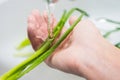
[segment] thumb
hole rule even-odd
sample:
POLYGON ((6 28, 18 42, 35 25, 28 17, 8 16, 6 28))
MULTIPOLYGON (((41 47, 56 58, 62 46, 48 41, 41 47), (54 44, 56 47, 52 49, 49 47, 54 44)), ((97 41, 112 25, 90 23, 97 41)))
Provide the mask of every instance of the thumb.
POLYGON ((72 25, 77 19, 77 17, 75 16, 71 16, 69 20, 69 24, 72 25))

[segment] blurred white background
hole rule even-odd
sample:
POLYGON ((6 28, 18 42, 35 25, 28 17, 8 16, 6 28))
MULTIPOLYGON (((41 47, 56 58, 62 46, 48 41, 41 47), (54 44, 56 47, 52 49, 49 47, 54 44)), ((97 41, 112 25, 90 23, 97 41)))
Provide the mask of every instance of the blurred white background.
POLYGON ((0 0, 0 4, 2 4, 7 1, 9 0, 0 0))
MULTIPOLYGON (((27 36, 27 31, 26 33, 27 25, 27 18, 30 13, 33 9, 38 9, 42 12, 45 8, 46 10, 44 2, 41 0, 0 0, 0 75, 1 75, 10 69, 17 64, 24 60, 25 58, 14 57, 14 53, 16 53, 15 48, 16 45, 27 36)), ((108 24, 100 23, 96 21, 95 20, 100 17, 105 17, 116 20, 120 21, 120 4, 119 6, 120 0, 77 0, 73 1, 65 0, 60 0, 56 5, 54 13, 57 18, 59 19, 64 9, 69 9, 73 7, 78 7, 87 11, 90 15, 91 16, 90 19, 101 29, 100 27, 105 28, 103 27, 111 28, 107 26, 111 26, 108 24)), ((64 73, 60 71, 52 69, 47 66, 43 63, 42 64, 38 66, 38 67, 28 74, 26 75, 22 78, 20 80, 60 80, 85 80, 75 75, 73 75, 64 73)), ((119 39, 118 35, 120 36, 120 34, 118 34, 117 35, 114 41, 112 37, 111 40, 111 41, 115 42, 117 39, 117 41, 119 40, 120 42, 120 38, 119 39)))

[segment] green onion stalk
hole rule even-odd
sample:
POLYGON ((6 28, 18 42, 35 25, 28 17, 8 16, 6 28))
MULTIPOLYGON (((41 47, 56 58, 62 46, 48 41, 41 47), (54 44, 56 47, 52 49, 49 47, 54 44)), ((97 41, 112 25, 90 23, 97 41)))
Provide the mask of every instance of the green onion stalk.
POLYGON ((106 38, 111 35, 111 34, 115 32, 120 31, 120 28, 116 28, 116 29, 108 31, 108 32, 103 35, 105 38, 106 38))
MULTIPOLYGON (((106 32, 103 36, 106 38, 108 38, 112 33, 120 31, 120 28, 116 28, 116 29, 106 32)), ((120 42, 114 45, 117 46, 115 47, 120 48, 120 42)))
POLYGON ((19 50, 21 50, 31 44, 29 39, 27 38, 25 38, 17 47, 16 49, 19 50))
POLYGON ((120 25, 120 22, 119 21, 115 21, 107 18, 103 18, 104 20, 110 23, 111 23, 115 24, 120 25))
MULTIPOLYGON (((118 25, 117 27, 116 25, 116 28, 107 32, 103 35, 105 38, 108 38, 112 33, 120 31, 120 22, 119 21, 115 21, 107 18, 100 18, 106 21, 107 22, 112 23, 118 25)), ((114 45, 118 48, 120 48, 120 42, 119 41, 118 43, 114 45)))
POLYGON ((117 47, 120 48, 120 42, 114 45, 117 47))
MULTIPOLYGON (((27 73, 29 72, 41 63, 49 56, 50 56, 53 51, 54 53, 54 51, 61 43, 70 33, 74 28, 81 20, 84 15, 87 16, 89 15, 84 11, 78 8, 74 8, 69 11, 70 12, 64 11, 64 12, 60 20, 53 30, 52 34, 54 35, 52 37, 48 37, 46 40, 46 41, 43 42, 42 46, 40 46, 38 50, 31 56, 16 66, 4 74, 0 77, 0 80, 17 80, 23 76, 27 73), (58 37, 61 32, 61 31, 67 20, 70 16, 75 10, 79 11, 81 14, 71 27, 69 28, 68 29, 57 41, 57 42, 53 44, 54 40, 58 37)), ((21 49, 30 44, 29 41, 29 39, 25 39, 22 43, 22 46, 20 43, 20 47, 19 45, 18 49, 21 49)))

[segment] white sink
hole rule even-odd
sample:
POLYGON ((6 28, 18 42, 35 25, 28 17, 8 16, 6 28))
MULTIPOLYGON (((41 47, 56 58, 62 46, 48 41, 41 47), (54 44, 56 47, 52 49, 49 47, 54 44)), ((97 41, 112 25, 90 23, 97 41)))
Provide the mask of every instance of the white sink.
MULTIPOLYGON (((45 8, 44 4, 40 3, 43 1, 39 0, 6 0, 6 2, 0 4, 0 75, 1 75, 13 67, 18 64, 26 58, 22 58, 16 57, 15 58, 14 53, 16 53, 15 46, 22 40, 27 36, 26 27, 27 29, 27 18, 30 13, 32 10, 37 8, 38 9, 42 12, 45 8)), ((100 23, 94 20, 100 17, 105 17, 116 20, 120 21, 120 4, 119 6, 120 0, 81 0, 72 1, 66 0, 61 0, 56 4, 55 14, 57 18, 61 18, 60 17, 64 9, 69 9, 73 7, 78 7, 87 11, 90 15, 91 17, 89 18, 95 22, 95 23, 99 28, 104 26, 105 28, 105 25, 108 26, 108 24, 100 23)), ((35 69, 31 72, 26 75, 22 78, 19 80, 50 80, 85 80, 75 75, 73 75, 64 73, 57 70, 52 69, 47 66, 43 63, 40 65, 35 69)), ((115 38, 116 40, 111 39, 111 41, 115 42, 117 39, 117 41, 119 40, 120 42, 120 39, 117 35, 115 38)), ((120 37, 120 34, 116 34, 119 35, 120 37)))

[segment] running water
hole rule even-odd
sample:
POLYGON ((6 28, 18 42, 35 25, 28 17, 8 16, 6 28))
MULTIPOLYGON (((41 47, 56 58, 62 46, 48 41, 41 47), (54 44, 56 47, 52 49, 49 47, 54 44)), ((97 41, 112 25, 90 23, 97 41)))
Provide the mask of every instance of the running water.
MULTIPOLYGON (((52 29, 50 27, 50 23, 52 22, 51 18, 51 14, 54 13, 56 2, 57 4, 58 0, 46 0, 47 4, 46 3, 47 8, 48 18, 48 29, 47 27, 48 31, 48 34, 49 38, 52 38, 52 29)), ((75 0, 67 0, 70 1, 77 1, 75 0)))
POLYGON ((47 0, 47 5, 46 3, 47 7, 48 17, 48 35, 51 39, 52 35, 52 30, 50 28, 50 23, 52 22, 51 18, 51 14, 54 12, 55 6, 55 5, 58 0, 47 0))

